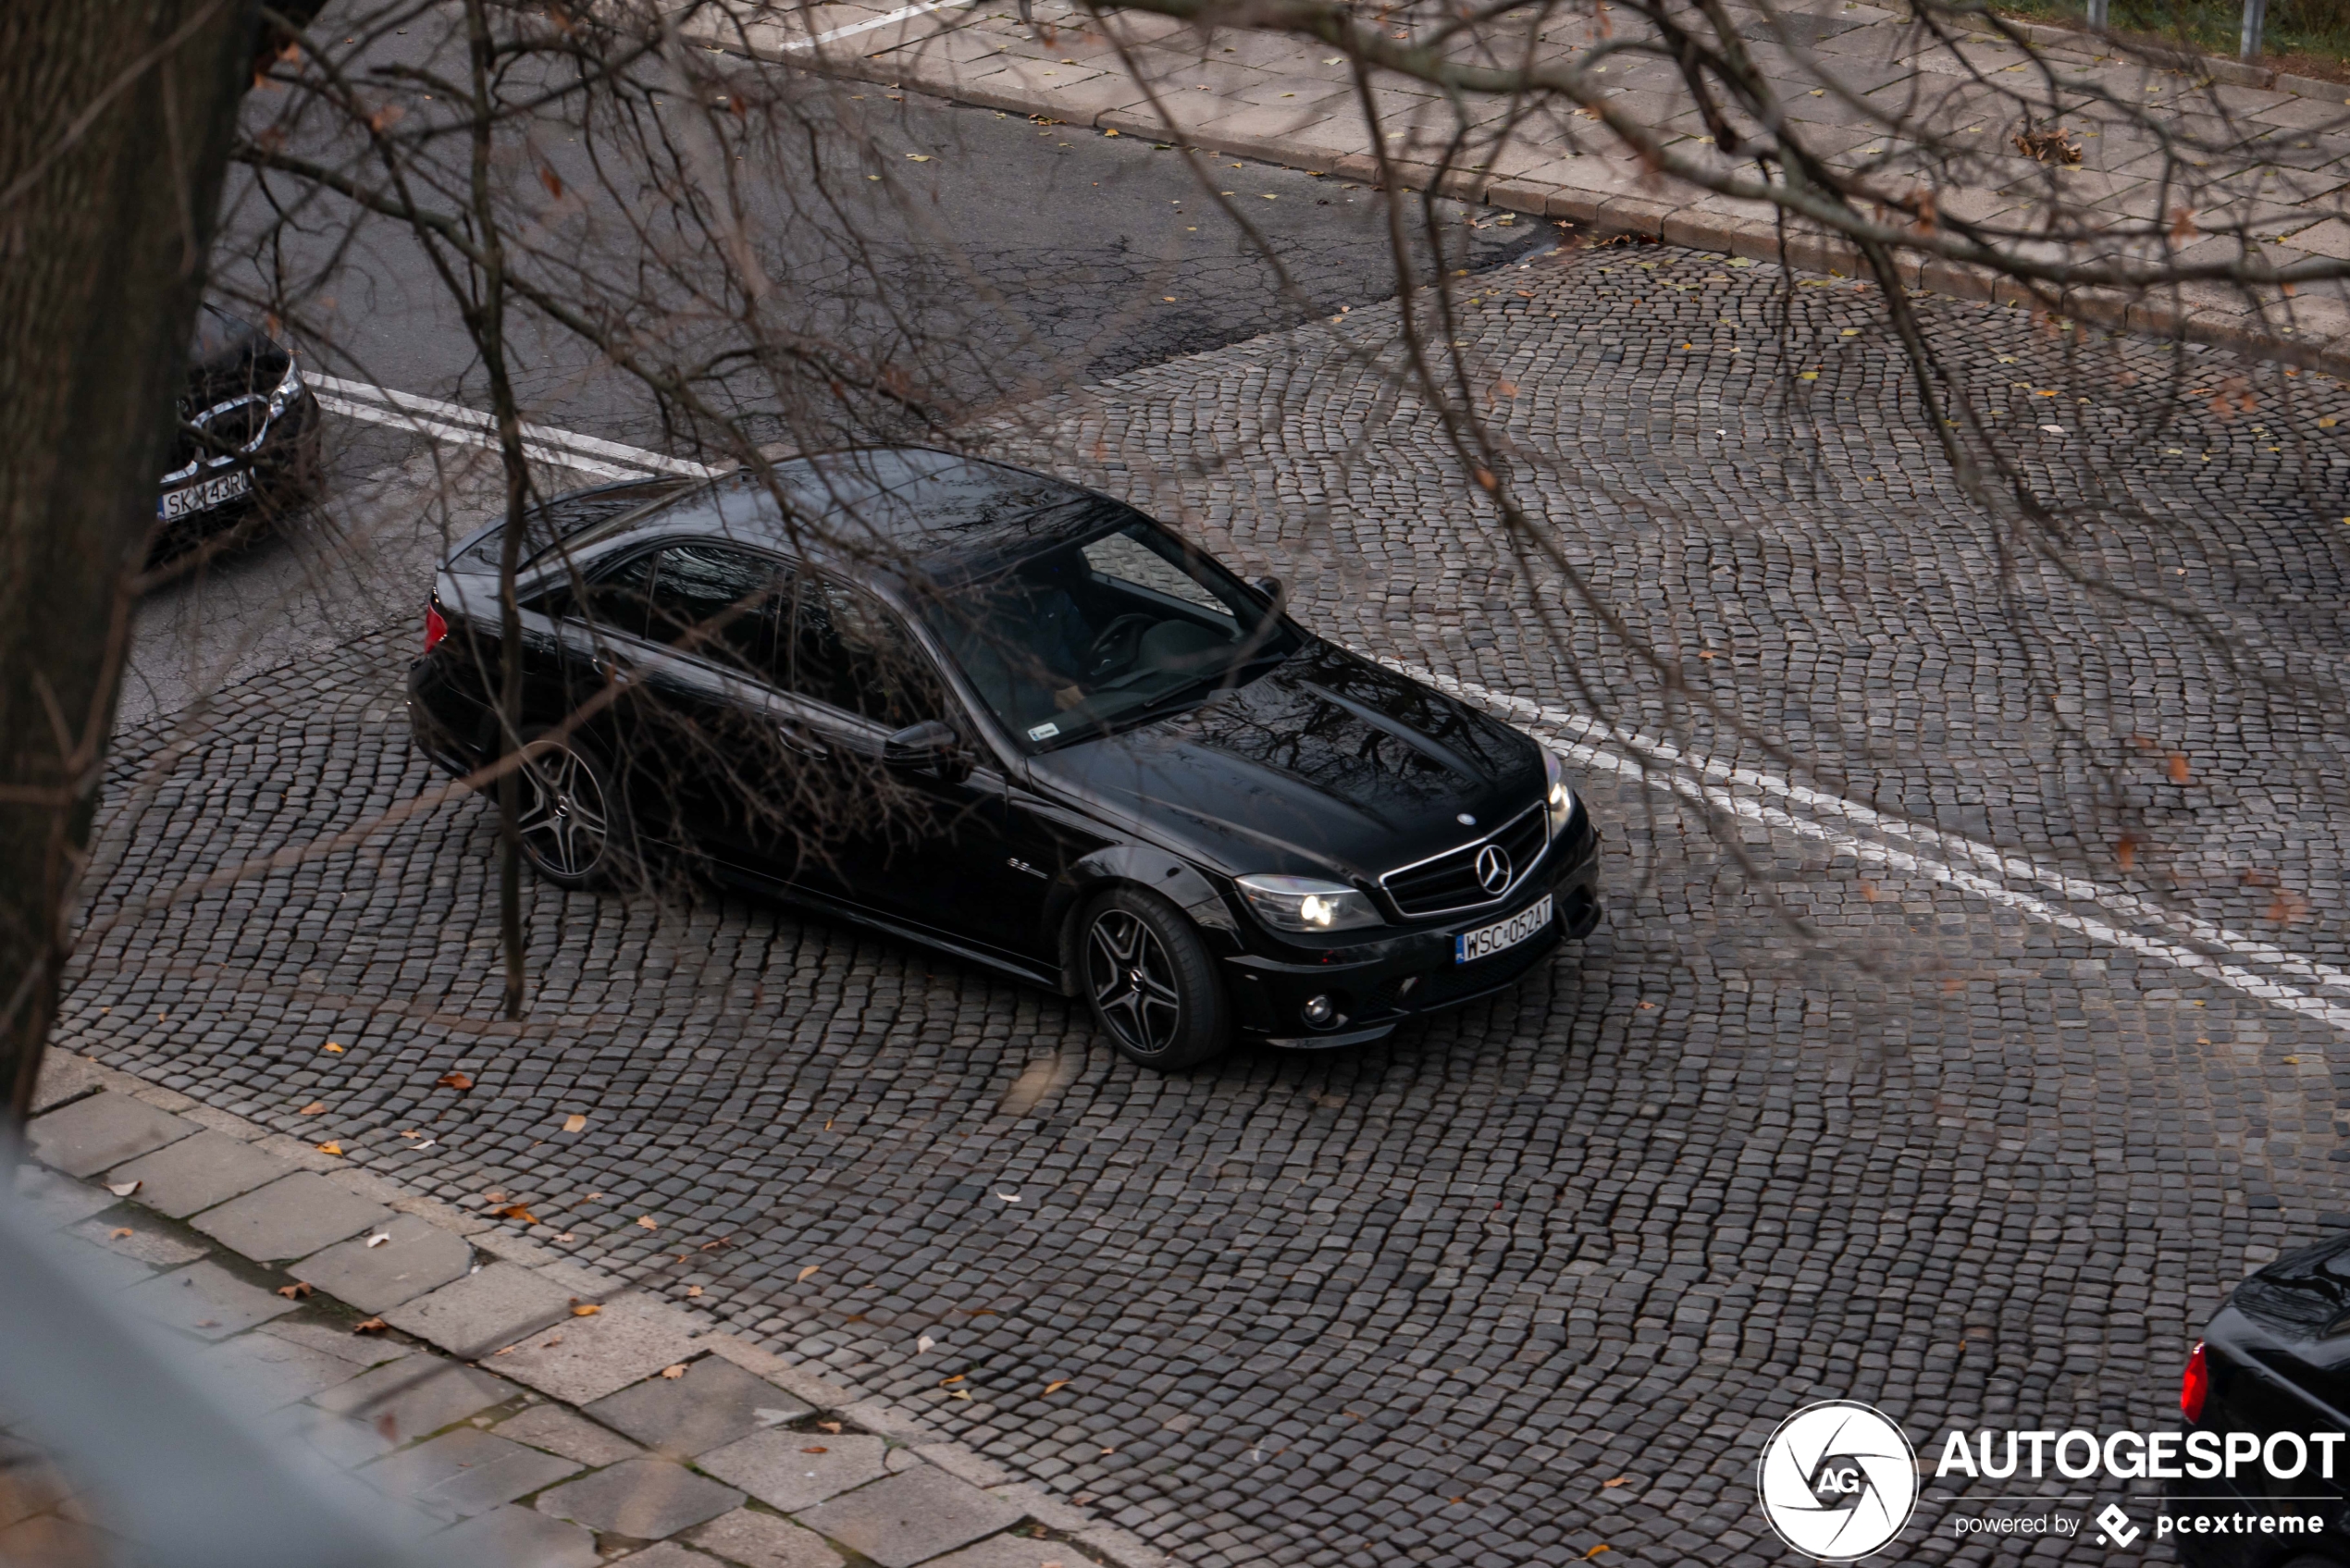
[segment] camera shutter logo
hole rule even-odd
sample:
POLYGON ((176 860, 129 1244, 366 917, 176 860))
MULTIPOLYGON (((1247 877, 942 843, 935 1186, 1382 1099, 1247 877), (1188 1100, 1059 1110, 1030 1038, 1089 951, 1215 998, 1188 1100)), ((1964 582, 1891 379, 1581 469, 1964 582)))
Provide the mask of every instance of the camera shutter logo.
POLYGON ((1855 1401, 1829 1401, 1803 1407, 1781 1424, 1765 1443, 1757 1474, 1758 1493, 1764 1516, 1780 1537, 1797 1550, 1822 1562, 1845 1562, 1866 1557, 1892 1542, 1909 1524, 1920 1492, 1916 1455, 1901 1427, 1875 1409, 1855 1401))

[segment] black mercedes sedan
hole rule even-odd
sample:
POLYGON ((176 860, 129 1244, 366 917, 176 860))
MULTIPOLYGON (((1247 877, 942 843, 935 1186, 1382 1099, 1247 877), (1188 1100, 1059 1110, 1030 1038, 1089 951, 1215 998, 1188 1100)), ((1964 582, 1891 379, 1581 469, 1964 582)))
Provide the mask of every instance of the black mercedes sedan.
POLYGON ((252 512, 255 504, 291 503, 307 494, 316 482, 322 418, 314 394, 305 387, 292 352, 258 327, 208 304, 202 308, 191 350, 187 385, 178 402, 179 428, 168 471, 159 480, 155 558, 167 557, 252 512))
POLYGON ((2350 1563, 2350 1230, 2264 1266, 2241 1283, 2208 1325, 2183 1371, 2180 1408, 2189 1426, 2158 1529, 2191 1568, 2299 1568, 2350 1563))
MULTIPOLYGON (((837 452, 778 464, 773 487, 748 476, 625 483, 560 498, 530 516, 519 543, 522 847, 538 873, 563 887, 588 887, 672 858, 1084 998, 1119 1051, 1156 1068, 1199 1063, 1239 1037, 1295 1048, 1375 1041, 1410 1016, 1495 992, 1600 919, 1595 832, 1560 759, 1509 725, 1317 636, 1286 616, 1279 582, 1244 583, 1195 547, 1124 502, 1037 473, 923 449, 837 452)), ((449 772, 474 775, 501 756, 494 695, 505 668, 497 591, 502 525, 461 543, 439 571, 408 703, 418 744, 449 772)))

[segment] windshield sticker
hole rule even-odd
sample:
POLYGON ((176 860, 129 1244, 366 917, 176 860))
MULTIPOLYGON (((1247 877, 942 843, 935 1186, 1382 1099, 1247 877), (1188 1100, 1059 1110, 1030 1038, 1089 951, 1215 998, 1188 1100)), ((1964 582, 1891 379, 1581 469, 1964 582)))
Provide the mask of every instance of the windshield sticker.
POLYGON ((1031 728, 1027 733, 1028 738, 1033 741, 1043 741, 1056 736, 1060 731, 1058 722, 1049 722, 1031 728))

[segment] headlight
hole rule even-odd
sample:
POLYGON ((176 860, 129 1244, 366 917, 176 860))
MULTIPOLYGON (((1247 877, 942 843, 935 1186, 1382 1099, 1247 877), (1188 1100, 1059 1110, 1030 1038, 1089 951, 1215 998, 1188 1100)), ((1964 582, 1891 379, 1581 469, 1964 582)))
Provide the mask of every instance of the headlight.
POLYGON ((1275 875, 1247 875, 1234 879, 1253 911, 1271 928, 1292 932, 1328 932, 1384 924, 1383 920, 1367 895, 1355 889, 1323 880, 1275 875))
POLYGON ((1564 761, 1548 747, 1539 746, 1546 774, 1546 800, 1551 835, 1554 837, 1565 828, 1576 808, 1576 796, 1568 781, 1564 761))
POLYGON ((272 418, 281 414, 287 406, 303 393, 303 386, 297 363, 291 359, 285 373, 270 396, 269 408, 272 418))

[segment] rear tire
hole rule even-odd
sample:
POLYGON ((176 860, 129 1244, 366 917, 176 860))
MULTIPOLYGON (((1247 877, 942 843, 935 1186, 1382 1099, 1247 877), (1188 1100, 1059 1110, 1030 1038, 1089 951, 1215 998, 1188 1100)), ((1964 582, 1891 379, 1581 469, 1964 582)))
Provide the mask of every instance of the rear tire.
POLYGON ((1214 960, 1192 922, 1171 902, 1138 888, 1118 887, 1095 899, 1081 916, 1077 955, 1081 985, 1097 1021, 1119 1053, 1143 1066, 1166 1072, 1192 1067, 1220 1055, 1231 1043, 1229 1009, 1214 960))
POLYGON ((543 725, 524 731, 525 748, 538 747, 522 762, 518 779, 520 799, 517 821, 523 856, 540 877, 560 887, 577 891, 611 885, 635 866, 634 835, 625 802, 613 772, 591 746, 543 725))

